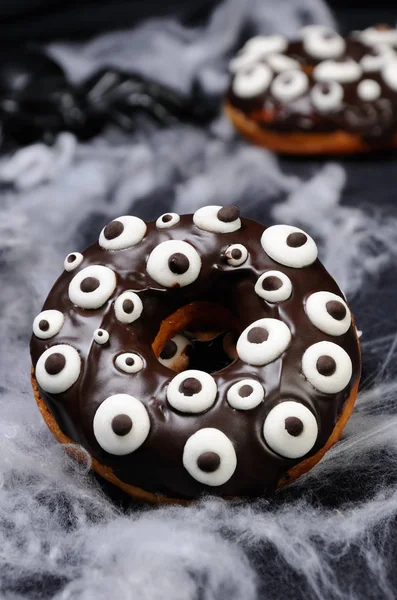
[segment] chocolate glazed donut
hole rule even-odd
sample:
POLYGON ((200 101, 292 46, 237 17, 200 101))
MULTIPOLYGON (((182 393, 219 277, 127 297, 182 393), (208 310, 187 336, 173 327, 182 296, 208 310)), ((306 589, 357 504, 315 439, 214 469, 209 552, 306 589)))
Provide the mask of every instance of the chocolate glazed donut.
POLYGON ((338 438, 354 404, 360 373, 360 352, 355 326, 342 292, 318 260, 316 244, 310 236, 294 226, 278 225, 267 228, 256 222, 241 217, 236 206, 206 206, 191 215, 166 214, 148 225, 134 216, 123 216, 106 225, 97 242, 82 253, 74 252, 65 257, 64 270, 51 291, 40 314, 34 319, 31 351, 33 366, 33 385, 42 414, 59 441, 80 443, 93 456, 93 466, 99 473, 135 496, 152 501, 193 499, 206 492, 224 496, 256 496, 267 494, 310 468, 338 438), (225 331, 235 336, 237 357, 225 368, 211 373, 195 368, 176 373, 169 368, 173 353, 183 352, 189 343, 183 331, 225 331))
POLYGON ((256 143, 279 152, 301 154, 335 154, 365 152, 373 149, 397 147, 397 30, 382 26, 372 27, 360 32, 353 32, 344 38, 330 28, 320 25, 311 25, 303 28, 298 41, 289 41, 282 35, 257 36, 249 40, 230 64, 231 80, 225 103, 226 111, 239 131, 256 143))

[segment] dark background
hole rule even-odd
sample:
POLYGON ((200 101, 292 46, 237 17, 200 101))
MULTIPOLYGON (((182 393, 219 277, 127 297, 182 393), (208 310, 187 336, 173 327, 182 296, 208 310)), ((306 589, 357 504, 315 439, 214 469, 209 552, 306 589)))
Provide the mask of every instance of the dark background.
MULTIPOLYGON (((2 45, 12 42, 19 43, 26 40, 35 40, 46 41, 63 38, 86 38, 103 31, 130 26, 146 17, 178 12, 184 22, 196 23, 205 17, 208 12, 219 0, 150 0, 146 2, 130 0, 59 0, 3 0, 0 4, 0 38, 2 45)), ((372 0, 333 0, 328 3, 335 12, 341 31, 364 28, 378 22, 387 22, 394 24, 396 17, 396 9, 391 0, 389 2, 372 0)))

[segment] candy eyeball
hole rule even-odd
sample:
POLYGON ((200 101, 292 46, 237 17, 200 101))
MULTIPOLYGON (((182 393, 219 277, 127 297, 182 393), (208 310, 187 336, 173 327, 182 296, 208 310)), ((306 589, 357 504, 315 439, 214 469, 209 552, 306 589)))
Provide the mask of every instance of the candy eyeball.
POLYGON ((193 216, 193 221, 196 226, 203 230, 215 233, 233 233, 241 228, 240 212, 237 206, 231 205, 222 206, 212 205, 203 207, 196 211, 193 216))
POLYGON ((134 374, 142 370, 144 366, 144 362, 142 358, 138 354, 131 352, 127 352, 118 355, 115 360, 116 367, 125 373, 134 374))
POLYGON ((132 453, 136 450, 145 442, 150 430, 150 420, 146 409, 142 402, 128 394, 117 394, 109 397, 100 404, 95 414, 93 422, 93 430, 96 439, 101 448, 110 454, 120 456, 132 453))
POLYGON ((341 107, 344 96, 344 91, 342 85, 335 81, 331 81, 327 82, 319 82, 314 85, 311 91, 311 101, 314 107, 320 112, 329 112, 336 111, 341 107))
POLYGON ((287 41, 285 37, 280 35, 265 36, 259 35, 248 40, 237 56, 230 61, 229 67, 230 71, 234 73, 253 65, 270 54, 277 53, 281 53, 287 48, 287 41))
POLYGON ((397 91, 397 59, 388 63, 382 68, 382 76, 383 80, 388 86, 392 91, 397 91))
POLYGON ((214 404, 217 393, 217 386, 213 377, 209 374, 203 371, 191 369, 178 374, 170 382, 167 389, 167 398, 170 405, 175 409, 184 413, 200 413, 206 411, 214 404))
POLYGON ((248 364, 256 366, 263 366, 279 358, 289 345, 291 340, 291 333, 287 325, 283 322, 279 320, 270 318, 264 318, 254 322, 243 331, 237 342, 236 350, 239 358, 248 364))
POLYGON ((57 310, 45 310, 38 314, 35 318, 33 322, 33 332, 35 336, 41 339, 48 339, 58 334, 63 326, 65 318, 63 314, 57 310))
POLYGON ((69 345, 62 344, 49 347, 40 357, 36 365, 35 374, 39 386, 46 392, 56 394, 62 393, 69 389, 78 379, 81 371, 81 361, 80 356, 76 349, 69 345))
POLYGON ((280 271, 272 270, 264 273, 259 277, 255 285, 255 292, 262 298, 268 302, 273 303, 282 302, 290 298, 292 291, 292 284, 288 276, 280 271))
POLYGON ((300 268, 311 265, 317 258, 318 252, 317 247, 313 239, 307 234, 299 228, 287 225, 276 225, 267 228, 263 233, 261 239, 261 245, 264 250, 272 259, 281 264, 289 267, 300 268))
POLYGON ((318 427, 316 419, 312 412, 302 404, 294 401, 285 401, 275 406, 269 413, 264 423, 263 430, 264 439, 268 446, 275 452, 281 456, 292 459, 302 458, 312 449, 316 442, 318 435, 318 427))
POLYGON ((324 341, 313 344, 304 353, 302 360, 302 370, 303 374, 312 386, 317 390, 326 394, 335 394, 340 392, 346 388, 350 381, 352 376, 352 362, 348 354, 343 348, 332 342, 324 341))
POLYGON ((258 57, 267 54, 276 52, 280 53, 286 50, 288 44, 287 39, 283 36, 279 34, 275 34, 273 35, 258 35, 251 38, 246 42, 243 48, 245 52, 253 53, 257 53, 258 57))
POLYGON ((325 59, 338 58, 344 53, 346 46, 345 40, 338 34, 334 31, 327 27, 319 25, 310 25, 301 29, 303 46, 307 54, 317 59, 323 60, 325 59))
POLYGON ((362 68, 358 63, 351 59, 348 59, 344 61, 325 60, 316 66, 313 71, 313 78, 317 81, 323 82, 336 81, 342 83, 354 82, 360 78, 362 74, 362 68))
POLYGON ((159 229, 164 229, 169 228, 175 225, 180 222, 180 216, 176 213, 166 213, 162 215, 156 220, 156 227, 159 229))
POLYGON ((369 49, 368 53, 361 58, 360 63, 361 67, 365 72, 372 71, 380 71, 387 63, 395 61, 397 58, 397 54, 394 49, 389 46, 385 44, 380 44, 369 49))
POLYGON ((235 471, 237 464, 236 452, 232 443, 228 437, 218 429, 212 428, 205 428, 198 431, 188 438, 183 451, 183 465, 190 475, 196 480, 206 485, 213 486, 219 486, 225 484, 232 476, 235 471))
POLYGON ((233 266, 239 266, 246 262, 249 254, 247 249, 244 245, 240 244, 232 244, 226 248, 224 253, 224 257, 228 265, 233 266))
POLYGON ((162 350, 158 359, 162 365, 174 371, 179 372, 183 371, 188 368, 189 360, 188 352, 192 345, 188 338, 182 335, 178 334, 166 342, 162 350))
POLYGON ((275 73, 278 73, 289 70, 288 71, 300 68, 300 63, 296 60, 288 56, 281 54, 274 53, 267 56, 266 59, 267 63, 275 73))
POLYGON ((301 96, 308 90, 309 82, 307 75, 303 71, 297 70, 290 70, 288 71, 284 71, 277 75, 273 81, 271 87, 271 94, 278 100, 284 102, 292 101, 301 96))
POLYGON ((253 379, 243 379, 230 387, 227 393, 227 401, 231 407, 240 410, 249 410, 256 407, 264 401, 265 393, 263 386, 257 381, 253 379))
POLYGON ((360 99, 366 102, 372 102, 380 97, 381 93, 381 87, 377 81, 369 79, 365 79, 358 83, 357 90, 357 94, 360 99))
POLYGON ((397 46, 397 30, 389 27, 381 28, 376 27, 369 27, 359 33, 359 37, 363 42, 365 44, 369 46, 376 46, 384 44, 391 46, 397 46))
POLYGON ((114 305, 115 315, 118 321, 125 323, 131 323, 137 320, 141 316, 143 309, 143 304, 141 299, 138 294, 137 294, 131 290, 127 290, 120 295, 116 300, 114 305))
POLYGON ((201 259, 197 251, 189 243, 179 240, 170 240, 161 243, 152 250, 147 262, 147 272, 154 281, 165 287, 183 287, 192 283, 198 278, 201 268, 201 259))
POLYGON ((250 98, 261 95, 268 89, 273 77, 271 69, 265 64, 257 63, 249 66, 244 70, 238 71, 233 79, 232 86, 233 93, 238 97, 243 98, 250 98))
POLYGON ((78 252, 72 252, 67 255, 64 261, 64 269, 68 272, 69 272, 77 268, 82 262, 84 258, 82 254, 78 252))
POLYGON ((339 296, 330 292, 321 291, 311 294, 307 299, 305 305, 305 310, 310 322, 323 332, 329 335, 337 336, 345 334, 349 330, 351 323, 351 313, 345 301, 339 296))
POLYGON ((97 344, 101 345, 105 345, 109 340, 109 333, 105 330, 100 328, 95 330, 94 335, 94 340, 97 344))
POLYGON ((106 250, 119 250, 131 247, 142 241, 147 229, 146 223, 142 220, 133 216, 122 216, 110 222, 102 231, 99 237, 99 245, 106 250))
POLYGON ((93 265, 85 268, 78 272, 73 278, 69 285, 69 298, 72 303, 81 308, 88 309, 97 309, 104 305, 113 293, 116 287, 116 276, 113 270, 107 267, 100 265, 93 265))

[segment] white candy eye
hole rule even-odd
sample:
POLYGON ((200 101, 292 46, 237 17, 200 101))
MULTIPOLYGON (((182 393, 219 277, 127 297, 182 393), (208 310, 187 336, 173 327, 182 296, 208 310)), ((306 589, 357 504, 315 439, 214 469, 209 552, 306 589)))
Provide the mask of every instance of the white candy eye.
POLYGON ((158 359, 161 364, 168 368, 179 371, 187 367, 188 363, 187 349, 191 346, 191 342, 184 336, 178 334, 166 342, 158 359))
POLYGON ((47 392, 55 394, 64 392, 70 388, 77 380, 80 374, 81 368, 81 359, 76 349, 71 346, 64 344, 59 344, 48 349, 41 355, 36 365, 35 373, 38 384, 47 392))
POLYGON ((144 366, 143 359, 136 353, 129 352, 127 353, 123 353, 117 356, 115 362, 116 366, 122 371, 129 374, 133 374, 138 372, 142 370, 144 366))
POLYGON ((65 317, 60 311, 56 310, 45 310, 38 314, 35 318, 33 322, 33 332, 38 338, 43 339, 48 339, 58 334, 62 327, 64 322, 65 317))
POLYGON ((255 292, 261 297, 267 301, 273 303, 281 302, 286 300, 292 295, 292 284, 287 275, 279 271, 272 270, 266 272, 259 277, 255 286, 255 292))
POLYGON ((247 42, 237 56, 230 61, 229 68, 231 72, 235 72, 241 69, 251 66, 263 58, 270 53, 279 53, 284 51, 287 46, 287 40, 283 36, 277 35, 271 36, 256 36, 247 41, 247 42))
POLYGON ((302 359, 302 370, 304 375, 313 386, 317 390, 324 393, 333 394, 341 392, 349 384, 352 374, 352 363, 350 358, 346 351, 335 343, 326 341, 322 341, 312 345, 305 352, 302 359))
POLYGON ((99 265, 92 265, 83 269, 76 274, 70 283, 68 292, 70 301, 77 306, 86 309, 96 309, 102 306, 110 297, 114 291, 116 286, 116 275, 110 268, 99 265))
POLYGON ((337 58, 342 55, 345 50, 346 45, 344 39, 338 34, 327 27, 319 25, 313 25, 302 28, 301 32, 303 40, 303 46, 306 53, 319 60, 337 58))
POLYGON ((360 99, 364 101, 369 102, 373 101, 380 97, 381 93, 381 88, 378 82, 374 80, 369 79, 365 79, 360 82, 357 87, 357 93, 360 99))
POLYGON ((313 239, 307 234, 300 229, 287 225, 276 225, 267 228, 263 233, 261 239, 261 244, 266 253, 274 260, 279 263, 289 267, 300 268, 311 265, 317 258, 317 247, 313 239))
POLYGON ((156 220, 156 227, 160 229, 164 229, 169 228, 175 225, 180 222, 180 216, 176 213, 166 213, 162 215, 156 220))
POLYGON ((237 465, 237 459, 235 450, 233 444, 225 434, 219 430, 214 428, 205 428, 198 431, 189 438, 185 445, 183 453, 183 464, 185 468, 193 478, 202 483, 211 486, 219 486, 224 484, 232 477, 237 465))
POLYGON ((255 53, 259 56, 263 56, 265 54, 278 52, 277 53, 283 52, 287 47, 288 43, 285 37, 277 34, 268 36, 260 35, 255 36, 248 40, 244 46, 243 51, 251 53, 255 53))
POLYGON ((78 252, 72 252, 67 255, 64 261, 64 269, 69 272, 77 268, 82 262, 84 258, 82 254, 78 252))
POLYGON ((203 371, 193 369, 184 371, 173 378, 167 388, 167 399, 171 406, 177 410, 184 413, 200 413, 205 411, 213 405, 217 394, 217 386, 212 376, 203 371))
POLYGON ((397 91, 397 60, 389 63, 384 66, 382 70, 382 76, 384 81, 389 87, 392 91, 397 91))
POLYGON ((289 70, 300 69, 300 63, 296 60, 290 57, 283 54, 271 54, 266 57, 267 63, 271 68, 274 72, 278 73, 289 70))
POLYGON ((128 290, 124 292, 116 299, 114 307, 117 320, 123 323, 131 323, 137 320, 141 315, 143 310, 143 306, 141 298, 135 292, 128 290))
POLYGON ((232 87, 233 93, 237 96, 243 98, 251 98, 259 95, 265 92, 268 88, 272 79, 272 71, 267 65, 260 63, 252 65, 241 71, 237 72, 233 80, 232 87))
POLYGON ((321 291, 313 293, 309 296, 305 304, 305 310, 311 322, 319 329, 323 332, 335 336, 342 335, 347 332, 351 324, 351 314, 344 300, 340 297, 330 292, 321 291))
POLYGON ((240 244, 234 244, 229 246, 228 246, 226 250, 224 255, 226 260, 229 265, 234 266, 239 266, 247 261, 248 255, 248 251, 244 245, 240 244))
POLYGON ((152 250, 147 263, 147 271, 151 278, 158 283, 166 287, 183 287, 192 283, 198 278, 201 268, 201 259, 198 253, 191 245, 184 241, 178 240, 170 240, 161 243, 152 250))
POLYGON ((120 456, 132 453, 142 445, 148 436, 150 429, 150 420, 145 406, 138 400, 134 397, 128 394, 117 394, 107 398, 99 407, 96 412, 93 423, 93 427, 95 438, 102 449, 111 454, 120 456))
POLYGON ((221 206, 216 206, 212 205, 203 207, 196 211, 193 216, 193 221, 196 226, 203 230, 216 233, 230 233, 238 230, 241 228, 240 211, 235 205, 221 206))
POLYGON ((329 82, 321 82, 314 85, 311 91, 311 100, 314 107, 321 112, 330 112, 338 110, 342 103, 344 95, 343 87, 337 81, 331 81, 329 82))
POLYGON ((122 216, 110 222, 102 231, 99 237, 99 245, 106 250, 121 250, 135 245, 142 240, 146 232, 147 227, 144 221, 134 216, 122 216))
POLYGON ((230 387, 227 393, 227 401, 233 408, 241 410, 247 410, 252 409, 259 405, 263 401, 265 394, 263 387, 259 382, 253 379, 244 379, 230 387))
POLYGON ((393 46, 397 44, 397 30, 390 28, 383 29, 379 29, 375 27, 370 27, 359 33, 359 37, 365 44, 370 45, 388 44, 393 46))
POLYGON ((262 56, 258 57, 255 53, 244 52, 243 50, 229 62, 229 71, 234 74, 242 70, 248 69, 256 65, 262 56))
POLYGON ((106 344, 109 340, 109 333, 105 330, 100 328, 96 330, 95 330, 93 335, 94 339, 94 340, 97 344, 102 345, 106 344))
POLYGON ((291 339, 291 333, 287 325, 283 322, 276 319, 269 318, 265 318, 256 321, 244 330, 238 339, 236 348, 239 358, 246 363, 256 366, 262 366, 274 361, 286 350, 290 343, 291 339))
POLYGON ((338 62, 331 60, 325 60, 316 66, 313 71, 313 78, 317 81, 330 81, 334 80, 343 83, 353 82, 360 78, 362 74, 362 67, 352 59, 347 59, 346 61, 338 62))
POLYGON ((278 454, 284 457, 294 459, 303 457, 312 449, 316 442, 318 434, 318 427, 316 419, 312 412, 302 404, 294 401, 285 401, 275 406, 269 413, 264 423, 263 432, 265 440, 269 447, 278 454))
POLYGON ((389 46, 385 44, 381 44, 371 48, 368 54, 364 55, 360 60, 360 64, 364 71, 379 71, 389 62, 395 61, 397 57, 396 52, 389 46))
POLYGON ((307 75, 303 71, 297 70, 291 70, 289 71, 285 71, 276 76, 272 83, 271 88, 272 95, 278 100, 285 102, 293 100, 304 94, 308 90, 309 84, 307 75))

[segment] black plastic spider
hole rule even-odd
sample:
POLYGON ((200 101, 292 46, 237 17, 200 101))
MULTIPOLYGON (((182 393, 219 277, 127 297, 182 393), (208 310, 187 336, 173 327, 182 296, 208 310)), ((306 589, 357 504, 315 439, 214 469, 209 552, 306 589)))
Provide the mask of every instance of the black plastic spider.
POLYGON ((37 141, 51 143, 59 131, 70 131, 81 139, 87 139, 99 133, 106 124, 112 123, 127 131, 133 131, 144 113, 161 126, 167 126, 179 120, 188 121, 205 121, 213 117, 213 109, 202 110, 202 102, 195 103, 170 88, 140 76, 113 69, 101 69, 80 86, 74 86, 68 81, 62 68, 54 61, 39 50, 29 48, 0 50, 0 102, 1 150, 5 151, 37 141))

